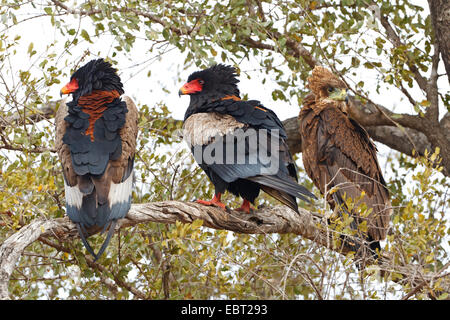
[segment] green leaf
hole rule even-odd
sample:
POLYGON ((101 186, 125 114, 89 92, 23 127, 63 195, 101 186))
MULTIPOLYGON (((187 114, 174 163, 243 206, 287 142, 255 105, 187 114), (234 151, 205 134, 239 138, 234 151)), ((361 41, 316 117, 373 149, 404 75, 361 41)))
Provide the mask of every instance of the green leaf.
POLYGON ((192 222, 191 226, 193 230, 197 229, 201 226, 203 225, 203 220, 199 219, 195 220, 193 221, 195 222, 192 222))
POLYGON ((92 43, 92 42, 88 33, 85 29, 82 29, 81 33, 80 34, 82 38, 91 43, 92 43))
POLYGON ((33 51, 34 44, 32 43, 34 42, 31 42, 28 47, 28 50, 27 51, 30 57, 36 53, 36 51, 33 51))

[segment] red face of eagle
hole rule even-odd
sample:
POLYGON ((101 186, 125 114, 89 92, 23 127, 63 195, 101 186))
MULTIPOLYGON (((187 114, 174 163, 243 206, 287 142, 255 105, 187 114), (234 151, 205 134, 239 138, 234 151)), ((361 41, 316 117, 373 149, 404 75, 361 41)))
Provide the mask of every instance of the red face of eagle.
POLYGON ((72 101, 59 108, 55 119, 56 131, 56 146, 63 167, 66 201, 66 210, 69 217, 77 226, 83 243, 91 254, 98 259, 105 249, 113 233, 116 221, 125 216, 131 206, 132 175, 137 132, 137 124, 138 112, 133 102, 127 96, 123 100, 119 97, 124 91, 119 77, 110 64, 101 59, 89 62, 74 73, 69 83, 61 89, 61 94, 72 94, 72 101), (109 229, 108 236, 96 255, 86 239, 92 233, 109 229))
POLYGON ((75 78, 73 78, 70 82, 63 87, 60 92, 62 97, 63 94, 69 94, 74 92, 78 90, 79 89, 78 80, 75 78))

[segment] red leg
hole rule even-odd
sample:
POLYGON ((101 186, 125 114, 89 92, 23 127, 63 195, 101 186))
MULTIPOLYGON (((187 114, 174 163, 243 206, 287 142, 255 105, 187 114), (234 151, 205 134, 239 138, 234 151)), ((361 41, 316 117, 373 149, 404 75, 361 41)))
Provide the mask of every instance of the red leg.
POLYGON ((216 193, 211 201, 201 200, 196 200, 197 203, 209 206, 216 206, 226 210, 227 208, 225 204, 224 204, 220 201, 221 197, 221 193, 216 193))
POLYGON ((242 207, 237 208, 236 211, 241 211, 245 212, 249 214, 253 212, 254 210, 254 209, 251 205, 251 203, 247 200, 245 198, 241 206, 242 207))

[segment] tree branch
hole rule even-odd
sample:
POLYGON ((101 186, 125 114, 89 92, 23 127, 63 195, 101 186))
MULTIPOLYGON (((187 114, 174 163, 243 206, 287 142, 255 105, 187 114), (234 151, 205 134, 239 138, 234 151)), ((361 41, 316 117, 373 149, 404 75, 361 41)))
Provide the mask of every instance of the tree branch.
MULTIPOLYGON (((178 221, 185 223, 191 223, 198 219, 203 220, 203 226, 216 229, 248 234, 291 233, 299 235, 329 249, 345 254, 350 250, 344 246, 337 246, 334 238, 339 236, 335 231, 328 229, 324 220, 308 211, 300 208, 298 214, 284 206, 266 207, 258 209, 254 214, 244 214, 234 211, 230 212, 214 207, 209 207, 194 203, 175 201, 164 201, 144 204, 134 204, 126 217, 118 222, 116 229, 127 227, 142 223, 154 222, 172 224, 178 221)), ((43 243, 49 243, 49 238, 56 238, 62 241, 68 241, 77 237, 76 226, 66 217, 46 220, 37 219, 22 228, 4 241, 0 248, 0 299, 10 299, 8 286, 11 275, 25 248, 40 238, 43 243)), ((439 273, 428 273, 419 266, 410 265, 402 266, 394 265, 392 259, 387 255, 383 255, 379 262, 380 269, 389 272, 395 272, 404 276, 403 280, 418 285, 425 281, 430 284, 437 277, 443 277, 439 273)), ((449 277, 444 277, 441 286, 445 292, 450 292, 450 281, 449 277)), ((118 279, 114 279, 118 286, 127 288, 127 284, 121 283, 118 279)), ((90 266, 102 270, 98 264, 91 263, 87 260, 90 266)), ((138 297, 145 298, 140 292, 135 291, 138 297)))
MULTIPOLYGON (((189 32, 184 32, 180 29, 172 25, 169 21, 165 21, 159 18, 159 17, 148 12, 141 11, 137 9, 133 8, 125 7, 119 8, 112 8, 111 11, 114 12, 128 13, 130 12, 143 17, 147 18, 151 21, 159 24, 170 29, 170 30, 178 35, 187 34, 189 32)), ((67 13, 80 15, 81 16, 89 16, 102 13, 101 9, 94 9, 87 11, 74 9, 57 0, 51 0, 58 8, 64 9, 67 13)))
POLYGON ((405 154, 413 157, 418 155, 423 156, 425 155, 425 150, 432 151, 432 146, 424 134, 413 129, 385 126, 368 126, 366 128, 371 138, 378 142, 382 143, 391 148, 405 154), (413 149, 416 152, 413 154, 413 149))
MULTIPOLYGON (((425 150, 431 151, 433 149, 431 144, 423 133, 413 129, 393 126, 381 125, 365 125, 365 127, 372 139, 378 142, 382 143, 395 150, 410 156, 425 156, 425 150), (413 155, 413 150, 415 151, 413 155)), ((296 116, 282 121, 288 136, 287 141, 290 150, 293 154, 302 152, 302 143, 299 131, 300 122, 296 116)), ((447 114, 449 115, 441 120, 441 125, 445 130, 450 130, 450 113, 447 114), (443 120, 448 119, 448 121, 443 120)), ((450 168, 444 168, 443 174, 449 176, 450 168)), ((359 122, 359 117, 355 119, 359 122)))
MULTIPOLYGON (((376 16, 380 21, 386 32, 386 36, 395 47, 405 46, 401 39, 396 32, 392 27, 387 17, 381 14, 381 9, 376 16)), ((413 74, 415 79, 419 86, 424 92, 428 91, 427 79, 423 77, 414 63, 408 60, 407 65, 413 74)), ((371 1, 372 5, 370 6, 377 6, 376 2, 371 1)))
MULTIPOLYGON (((33 123, 53 118, 59 105, 65 101, 64 99, 60 100, 51 101, 41 107, 37 113, 29 115, 28 114, 26 118, 28 122, 27 123, 33 123)), ((24 120, 22 114, 16 113, 11 116, 6 118, 0 118, 0 132, 7 126, 14 126, 23 125, 24 120)))

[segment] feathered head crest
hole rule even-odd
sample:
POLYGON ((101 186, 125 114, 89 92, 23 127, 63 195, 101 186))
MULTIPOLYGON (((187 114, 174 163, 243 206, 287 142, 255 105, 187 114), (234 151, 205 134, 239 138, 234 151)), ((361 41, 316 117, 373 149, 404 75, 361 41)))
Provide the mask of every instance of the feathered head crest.
POLYGON ((240 92, 237 86, 238 82, 236 68, 222 64, 217 64, 206 69, 192 73, 188 78, 187 82, 181 88, 179 92, 180 96, 186 94, 190 95, 190 103, 185 115, 185 119, 198 110, 200 110, 202 106, 213 101, 217 101, 222 98, 228 96, 235 96, 239 98, 240 92))
POLYGON ((218 84, 225 85, 230 85, 235 86, 239 81, 237 78, 238 75, 234 67, 222 64, 216 64, 211 67, 203 70, 192 73, 188 78, 188 82, 193 80, 197 78, 201 78, 211 80, 218 84))
POLYGON ((347 88, 346 84, 330 71, 328 69, 321 66, 317 66, 313 69, 311 77, 308 77, 308 87, 312 90, 314 94, 319 95, 320 91, 329 87, 338 88, 347 88))
POLYGON ((120 94, 124 94, 123 85, 117 73, 117 70, 112 67, 111 63, 108 62, 101 58, 89 62, 80 68, 72 74, 71 79, 77 79, 79 88, 75 93, 79 97, 90 93, 94 90, 103 90, 108 91, 117 90, 120 94))

